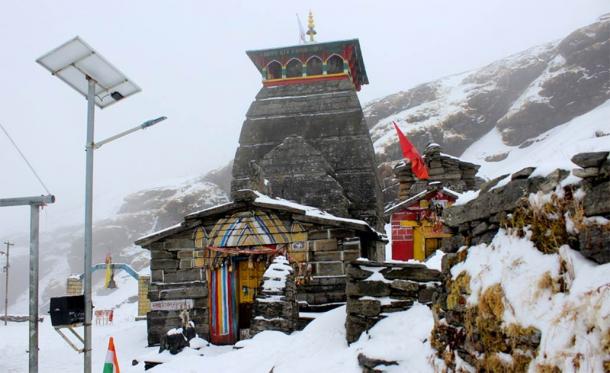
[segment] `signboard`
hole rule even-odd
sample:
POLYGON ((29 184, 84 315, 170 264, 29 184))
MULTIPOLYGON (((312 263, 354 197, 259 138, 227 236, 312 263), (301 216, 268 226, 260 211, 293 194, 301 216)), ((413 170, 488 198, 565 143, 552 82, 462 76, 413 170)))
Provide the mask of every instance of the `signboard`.
POLYGON ((194 305, 194 301, 191 299, 179 299, 177 300, 169 300, 157 301, 151 302, 151 311, 171 311, 187 309, 191 309, 194 305))
POLYGON ((301 241, 296 241, 291 244, 291 249, 297 251, 304 250, 305 248, 305 242, 301 241))

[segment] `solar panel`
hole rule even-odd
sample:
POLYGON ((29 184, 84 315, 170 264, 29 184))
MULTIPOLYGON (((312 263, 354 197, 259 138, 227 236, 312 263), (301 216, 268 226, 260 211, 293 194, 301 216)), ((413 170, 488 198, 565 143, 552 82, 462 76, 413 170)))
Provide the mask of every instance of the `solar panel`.
POLYGON ((35 61, 87 98, 87 76, 91 77, 96 83, 95 88, 95 102, 98 107, 104 108, 122 99, 141 91, 140 87, 130 80, 121 72, 81 39, 79 37, 75 37, 35 61))

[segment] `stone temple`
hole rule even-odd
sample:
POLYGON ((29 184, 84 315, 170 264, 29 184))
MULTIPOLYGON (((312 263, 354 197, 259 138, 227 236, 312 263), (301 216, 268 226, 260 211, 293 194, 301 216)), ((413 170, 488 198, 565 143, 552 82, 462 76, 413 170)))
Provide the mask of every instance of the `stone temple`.
POLYGON ((383 219, 381 189, 376 172, 376 162, 373 146, 357 94, 361 86, 368 83, 359 40, 348 40, 319 43, 313 42, 295 46, 249 51, 248 55, 261 74, 263 85, 249 109, 242 127, 232 173, 233 178, 231 189, 233 195, 240 189, 254 189, 269 195, 320 208, 338 216, 365 219, 372 227, 381 228, 383 219))

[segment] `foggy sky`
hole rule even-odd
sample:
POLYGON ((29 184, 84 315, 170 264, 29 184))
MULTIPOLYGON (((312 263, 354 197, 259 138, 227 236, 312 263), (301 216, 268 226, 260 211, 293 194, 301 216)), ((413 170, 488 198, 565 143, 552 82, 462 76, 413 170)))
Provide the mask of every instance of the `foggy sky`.
MULTIPOLYGON (((57 199, 57 203, 46 208, 41 217, 42 230, 79 221, 83 218, 86 100, 34 62, 34 60, 77 34, 143 88, 142 92, 104 110, 96 109, 96 140, 100 140, 151 118, 166 114, 168 120, 146 131, 140 131, 100 149, 95 155, 94 210, 98 216, 118 206, 125 193, 153 185, 171 184, 177 179, 197 176, 225 164, 234 156, 240 129, 247 109, 261 85, 259 74, 245 54, 245 50, 298 44, 298 30, 295 13, 299 13, 304 24, 309 8, 314 11, 319 42, 359 37, 370 82, 359 94, 362 103, 430 80, 476 68, 532 46, 562 38, 578 27, 594 22, 599 15, 610 12, 610 3, 606 0, 438 1, 261 1, 119 1, 87 2, 81 1, 5 1, 0 14, 0 121, 11 134, 57 199)), ((43 190, 1 132, 0 135, 0 198, 44 194, 43 190)), ((14 233, 26 233, 29 228, 29 212, 26 207, 0 208, 0 243, 14 233)), ((27 241, 17 245, 27 247, 27 241)))

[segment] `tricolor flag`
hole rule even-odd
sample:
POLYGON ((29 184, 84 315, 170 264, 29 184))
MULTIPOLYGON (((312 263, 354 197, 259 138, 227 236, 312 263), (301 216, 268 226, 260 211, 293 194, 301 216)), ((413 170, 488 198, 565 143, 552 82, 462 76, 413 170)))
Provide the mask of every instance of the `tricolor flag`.
POLYGON ((116 353, 114 343, 113 337, 110 337, 109 341, 108 348, 103 369, 103 373, 120 373, 120 370, 116 353))
POLYGON ((428 179, 429 177, 427 168, 423 159, 417 150, 400 129, 394 121, 393 124, 397 132, 398 137, 401 148, 404 158, 409 159, 411 164, 411 168, 415 176, 419 179, 428 179))

